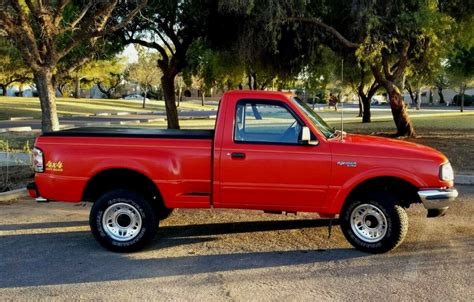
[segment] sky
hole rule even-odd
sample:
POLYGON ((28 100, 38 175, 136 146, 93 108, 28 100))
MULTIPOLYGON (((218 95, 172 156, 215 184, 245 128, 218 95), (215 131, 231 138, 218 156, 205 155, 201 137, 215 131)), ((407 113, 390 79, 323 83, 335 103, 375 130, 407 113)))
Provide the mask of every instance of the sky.
POLYGON ((121 55, 122 56, 127 58, 127 62, 130 64, 131 63, 136 63, 138 60, 138 54, 133 44, 128 44, 130 45, 127 45, 121 55))

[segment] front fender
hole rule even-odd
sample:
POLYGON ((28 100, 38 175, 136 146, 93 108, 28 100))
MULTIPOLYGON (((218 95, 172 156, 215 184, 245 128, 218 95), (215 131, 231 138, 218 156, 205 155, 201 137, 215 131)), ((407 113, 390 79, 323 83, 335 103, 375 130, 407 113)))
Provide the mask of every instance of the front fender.
POLYGON ((348 179, 339 187, 332 187, 336 189, 335 190, 334 196, 326 209, 327 214, 339 214, 345 201, 351 192, 360 184, 366 181, 377 178, 384 177, 391 177, 400 179, 405 181, 409 183, 418 188, 426 186, 426 184, 421 178, 414 174, 401 169, 391 168, 378 168, 376 169, 372 169, 362 173, 360 173, 348 179))

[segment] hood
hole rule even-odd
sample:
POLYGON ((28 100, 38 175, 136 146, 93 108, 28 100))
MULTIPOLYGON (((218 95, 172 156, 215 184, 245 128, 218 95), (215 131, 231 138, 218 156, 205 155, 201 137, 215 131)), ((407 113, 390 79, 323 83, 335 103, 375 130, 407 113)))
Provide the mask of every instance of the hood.
POLYGON ((343 142, 336 138, 331 140, 333 152, 341 154, 355 154, 376 157, 387 157, 405 159, 422 160, 439 162, 440 164, 448 161, 445 155, 433 148, 426 146, 402 140, 374 136, 353 134, 347 134, 343 142))

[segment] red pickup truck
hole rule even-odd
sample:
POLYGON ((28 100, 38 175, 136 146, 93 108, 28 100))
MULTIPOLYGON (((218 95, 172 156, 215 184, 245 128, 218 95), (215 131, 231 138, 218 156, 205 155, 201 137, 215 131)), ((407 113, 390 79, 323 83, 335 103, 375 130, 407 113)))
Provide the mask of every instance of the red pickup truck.
POLYGON ((459 193, 453 187, 453 171, 447 158, 439 152, 428 147, 399 140, 343 133, 328 126, 314 111, 292 94, 276 92, 248 91, 232 91, 224 94, 219 106, 215 130, 176 130, 97 128, 80 128, 42 134, 37 140, 33 153, 36 182, 28 186, 30 195, 40 201, 93 202, 90 217, 90 225, 93 234, 100 244, 113 251, 126 252, 138 250, 151 240, 157 230, 159 221, 167 217, 175 208, 227 208, 261 210, 272 212, 314 212, 325 218, 339 216, 341 228, 348 241, 356 248, 371 253, 388 252, 401 243, 409 227, 405 209, 413 203, 422 203, 428 211, 428 217, 442 216, 459 193))

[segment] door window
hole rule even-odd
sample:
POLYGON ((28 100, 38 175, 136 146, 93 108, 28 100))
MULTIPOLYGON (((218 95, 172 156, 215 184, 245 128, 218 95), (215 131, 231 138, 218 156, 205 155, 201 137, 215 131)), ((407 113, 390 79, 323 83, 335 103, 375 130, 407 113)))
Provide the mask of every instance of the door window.
POLYGON ((289 110, 282 105, 277 103, 240 102, 237 104, 236 113, 234 135, 234 142, 264 143, 293 144, 298 144, 301 131, 301 124, 289 110))

